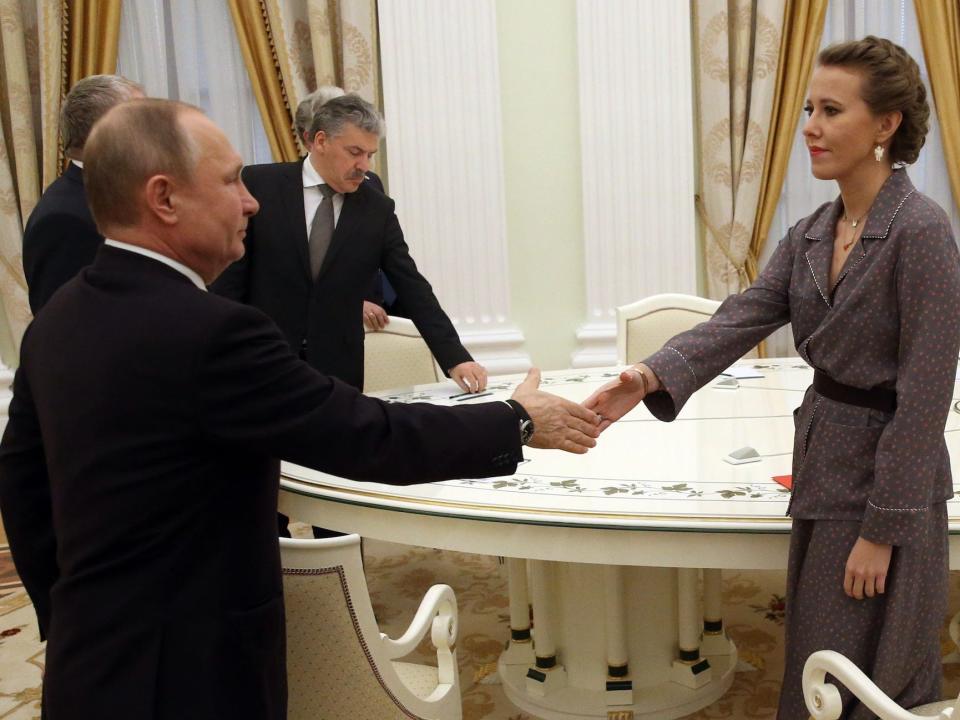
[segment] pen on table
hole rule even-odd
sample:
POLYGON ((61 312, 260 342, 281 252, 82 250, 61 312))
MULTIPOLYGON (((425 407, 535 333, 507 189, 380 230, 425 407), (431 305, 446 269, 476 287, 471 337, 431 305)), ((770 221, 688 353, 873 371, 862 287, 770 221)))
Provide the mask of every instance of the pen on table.
MULTIPOLYGON (((468 396, 472 396, 477 397, 473 391, 467 391, 462 393, 461 393, 450 396, 448 396, 448 399, 460 399, 468 396)), ((485 393, 488 395, 491 393, 485 393)))
POLYGON ((490 392, 486 392, 477 394, 466 393, 456 398, 457 402, 461 401, 491 396, 494 393, 490 392))

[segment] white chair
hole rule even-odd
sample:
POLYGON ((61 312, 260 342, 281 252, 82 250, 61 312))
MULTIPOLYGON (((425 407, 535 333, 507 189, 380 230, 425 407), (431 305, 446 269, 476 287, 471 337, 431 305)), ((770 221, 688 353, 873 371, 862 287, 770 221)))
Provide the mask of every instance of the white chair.
POLYGON ((631 364, 639 361, 660 349, 664 343, 675 335, 711 318, 721 302, 685 294, 669 293, 654 295, 617 308, 617 355, 619 364, 631 364))
POLYGON ((444 378, 442 371, 438 368, 428 347, 411 320, 404 318, 390 317, 388 325, 380 331, 372 331, 365 327, 364 368, 364 392, 368 393, 386 389, 437 382, 444 378))
POLYGON ((837 720, 843 711, 839 689, 835 685, 826 682, 825 675, 829 673, 840 682, 857 698, 882 720, 919 720, 923 718, 937 718, 944 720, 960 718, 960 700, 933 703, 907 710, 898 705, 885 694, 853 663, 840 653, 828 650, 821 650, 811 654, 804 666, 802 685, 805 702, 813 720, 837 720))
POLYGON ((395 641, 380 633, 373 613, 361 561, 359 535, 351 535, 329 539, 305 540, 280 538, 287 625, 288 717, 292 720, 337 720, 344 718, 462 720, 461 695, 455 645, 458 621, 456 598, 448 585, 434 585, 429 589, 407 631, 395 641), (437 651, 437 667, 397 661, 414 650, 428 632, 437 651))

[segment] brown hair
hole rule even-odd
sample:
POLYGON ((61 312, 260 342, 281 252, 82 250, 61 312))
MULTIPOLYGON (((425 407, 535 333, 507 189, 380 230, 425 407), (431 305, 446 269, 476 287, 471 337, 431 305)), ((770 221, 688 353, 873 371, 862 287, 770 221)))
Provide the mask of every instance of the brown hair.
POLYGON ((156 99, 131 100, 113 108, 95 126, 87 142, 84 157, 84 181, 89 204, 95 220, 102 233, 110 226, 128 227, 137 224, 139 217, 138 196, 148 178, 160 174, 186 180, 192 177, 199 155, 197 145, 181 125, 180 116, 186 112, 201 112, 197 107, 175 101, 156 99))
POLYGON ((838 66, 859 70, 863 76, 861 96, 871 111, 876 115, 896 111, 902 112, 902 121, 894 135, 890 147, 890 157, 893 162, 907 164, 915 162, 924 143, 929 127, 930 108, 927 99, 927 91, 922 81, 917 63, 902 47, 884 38, 868 36, 860 40, 831 45, 820 52, 817 63, 821 66, 838 66))
POLYGON ((91 130, 96 121, 115 105, 130 99, 135 95, 143 93, 143 87, 119 75, 92 75, 81 79, 74 85, 65 98, 61 109, 60 128, 65 154, 69 157, 79 157, 91 130))

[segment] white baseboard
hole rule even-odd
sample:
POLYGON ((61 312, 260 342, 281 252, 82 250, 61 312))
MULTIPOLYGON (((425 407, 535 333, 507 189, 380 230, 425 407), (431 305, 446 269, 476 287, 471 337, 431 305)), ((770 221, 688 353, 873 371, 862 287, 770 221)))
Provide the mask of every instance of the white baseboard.
POLYGON ((477 361, 485 367, 490 375, 500 375, 526 372, 532 365, 530 355, 524 350, 525 338, 516 326, 507 326, 496 330, 484 330, 472 332, 460 332, 460 340, 477 361))
POLYGON ((578 347, 571 356, 571 367, 576 368, 612 366, 617 364, 616 351, 616 324, 613 320, 606 322, 585 323, 578 329, 576 335, 578 347))

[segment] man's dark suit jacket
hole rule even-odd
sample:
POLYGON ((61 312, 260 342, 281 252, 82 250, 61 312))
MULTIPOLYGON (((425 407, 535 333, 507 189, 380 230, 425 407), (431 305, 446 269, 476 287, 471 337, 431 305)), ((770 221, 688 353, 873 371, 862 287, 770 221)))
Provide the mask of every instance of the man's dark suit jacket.
POLYGON ((510 474, 521 455, 515 414, 504 402, 452 409, 426 405, 391 405, 361 395, 354 388, 320 374, 293 355, 274 324, 260 311, 202 291, 180 273, 152 259, 106 245, 91 266, 63 287, 26 331, 8 422, 0 449, 0 507, 17 569, 36 607, 41 630, 48 640, 44 695, 48 719, 285 719, 285 632, 276 517, 280 457, 348 478, 404 484, 445 478, 510 474))
MULTIPOLYGON (((409 317, 395 291, 384 275, 383 271, 378 269, 371 286, 366 295, 365 299, 381 306, 392 316, 409 317)), ((375 173, 371 171, 365 174, 365 180, 380 192, 386 194, 381 178, 375 173)))
POLYGON ((362 302, 379 267, 384 271, 443 371, 472 359, 410 255, 391 200, 365 181, 356 192, 346 194, 332 241, 316 280, 310 276, 308 238, 303 205, 302 161, 247 167, 242 178, 260 205, 260 212, 250 220, 246 238, 246 256, 229 268, 211 289, 228 297, 260 308, 276 322, 292 347, 315 368, 361 389, 363 384, 363 347, 362 302))
POLYGON ((47 187, 25 225, 23 241, 23 262, 31 309, 35 316, 58 288, 92 262, 104 238, 98 232, 85 196, 82 169, 71 162, 62 175, 47 187))

